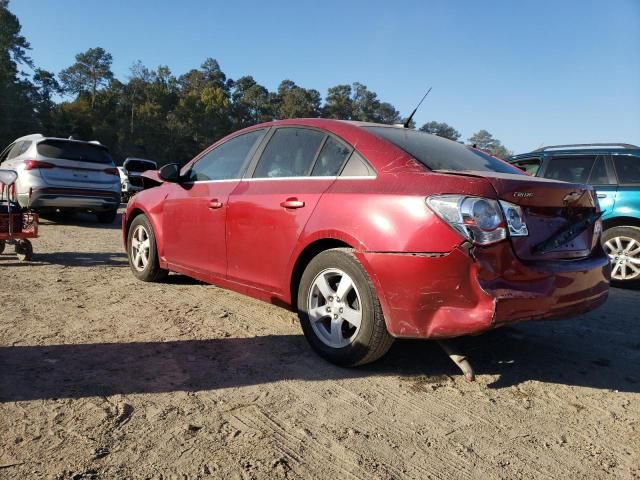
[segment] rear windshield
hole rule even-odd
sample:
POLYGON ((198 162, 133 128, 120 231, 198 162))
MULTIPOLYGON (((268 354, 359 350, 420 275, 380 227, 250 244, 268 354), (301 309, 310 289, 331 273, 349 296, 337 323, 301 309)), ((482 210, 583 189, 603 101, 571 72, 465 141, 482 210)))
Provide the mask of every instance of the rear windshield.
POLYGON ((60 159, 77 160, 87 162, 105 164, 113 164, 112 158, 108 151, 105 147, 88 143, 77 142, 61 140, 46 140, 38 143, 37 148, 38 153, 43 156, 54 159, 60 159))
POLYGON ((482 152, 444 138, 418 131, 394 127, 362 127, 367 130, 401 148, 430 169, 435 170, 474 171, 487 171, 525 175, 521 170, 482 152))

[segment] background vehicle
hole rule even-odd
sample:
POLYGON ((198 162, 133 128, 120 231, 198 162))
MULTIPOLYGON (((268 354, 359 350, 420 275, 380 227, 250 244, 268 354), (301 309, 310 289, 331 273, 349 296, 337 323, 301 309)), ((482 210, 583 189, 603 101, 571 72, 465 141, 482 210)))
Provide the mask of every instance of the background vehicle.
POLYGON ((395 338, 446 338, 475 333, 516 321, 576 315, 599 306, 607 298, 609 261, 601 246, 597 202, 591 187, 530 177, 502 160, 437 136, 399 127, 321 119, 275 121, 246 129, 222 139, 182 168, 173 163, 144 175, 164 183, 136 194, 129 203, 123 219, 123 234, 133 275, 144 281, 156 281, 175 271, 297 310, 306 337, 316 352, 339 365, 358 365, 373 361, 385 353, 395 338))
POLYGON ((156 162, 151 160, 132 157, 128 157, 123 163, 123 167, 118 167, 121 171, 122 197, 123 201, 127 201, 129 197, 144 189, 143 178, 139 175, 142 173, 149 170, 157 170, 158 167, 156 162))
POLYGON ((115 219, 120 201, 120 184, 118 171, 106 147, 96 141, 88 142, 68 139, 44 137, 40 133, 19 138, 0 153, 0 164, 2 168, 15 170, 18 174, 16 185, 17 198, 20 205, 26 207, 31 194, 31 207, 40 212, 49 210, 62 211, 90 211, 95 213, 101 223, 111 223, 115 219))
POLYGON ((507 160, 532 175, 569 182, 588 183, 594 186, 603 212, 604 244, 612 264, 612 285, 640 287, 640 147, 627 144, 576 144, 544 147, 529 153, 514 156, 507 160))

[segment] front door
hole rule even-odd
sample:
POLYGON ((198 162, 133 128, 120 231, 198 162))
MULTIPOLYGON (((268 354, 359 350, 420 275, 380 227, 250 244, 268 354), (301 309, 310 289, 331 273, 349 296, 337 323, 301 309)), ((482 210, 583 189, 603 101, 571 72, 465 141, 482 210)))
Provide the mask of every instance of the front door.
POLYGON ((168 191, 163 207, 164 258, 171 264, 201 276, 225 277, 227 265, 225 229, 229 195, 238 184, 246 163, 255 146, 264 134, 265 129, 251 131, 232 138, 206 152, 189 165, 183 175, 183 181, 179 184, 163 185, 168 191))

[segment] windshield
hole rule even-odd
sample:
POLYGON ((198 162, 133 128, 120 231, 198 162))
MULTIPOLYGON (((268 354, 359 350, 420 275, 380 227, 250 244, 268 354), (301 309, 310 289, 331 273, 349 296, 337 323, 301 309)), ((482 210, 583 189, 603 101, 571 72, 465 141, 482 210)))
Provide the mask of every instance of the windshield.
POLYGON ((37 150, 40 155, 53 159, 59 159, 76 160, 86 162, 105 164, 113 164, 112 158, 108 151, 105 147, 89 143, 78 142, 62 140, 45 140, 37 144, 37 150))
POLYGON ((522 171, 492 156, 450 140, 422 132, 408 129, 393 127, 367 127, 363 128, 392 143, 408 153, 427 167, 432 170, 475 171, 488 171, 524 175, 522 171))

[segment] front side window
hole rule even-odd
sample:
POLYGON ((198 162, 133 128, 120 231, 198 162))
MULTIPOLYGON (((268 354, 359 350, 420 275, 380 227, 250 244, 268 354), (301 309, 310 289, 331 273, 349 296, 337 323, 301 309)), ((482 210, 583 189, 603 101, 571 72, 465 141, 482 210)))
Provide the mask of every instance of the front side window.
POLYGON ((551 179, 574 183, 587 183, 590 174, 594 164, 595 156, 572 156, 570 157, 554 157, 548 160, 548 164, 543 177, 551 179))
POLYGON ((260 129, 233 138, 220 145, 207 153, 195 162, 187 174, 189 181, 200 181, 233 179, 240 178, 242 168, 249 153, 255 144, 264 134, 264 130, 260 129))
POLYGON ((337 176, 343 164, 351 152, 351 148, 339 142, 331 137, 329 137, 323 147, 313 168, 312 176, 337 176))
POLYGON ((640 157, 629 155, 616 155, 614 158, 614 164, 620 184, 640 184, 640 157))
POLYGON ((308 176, 312 165, 325 134, 315 130, 299 128, 280 128, 274 133, 261 156, 253 176, 255 178, 268 178, 308 176))

